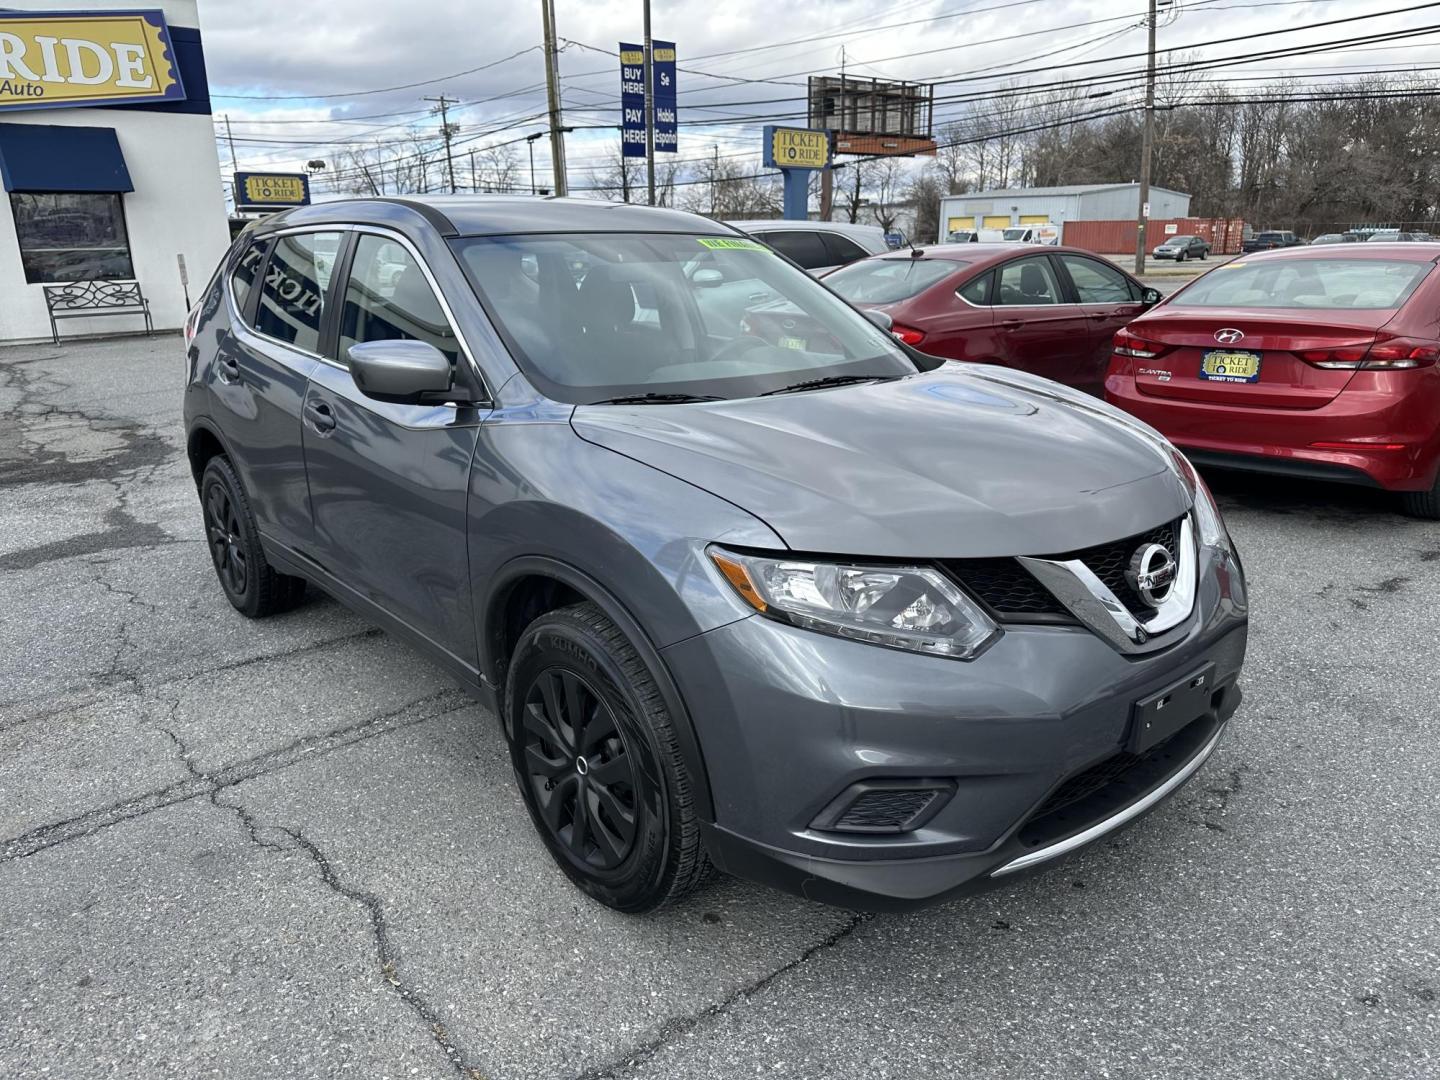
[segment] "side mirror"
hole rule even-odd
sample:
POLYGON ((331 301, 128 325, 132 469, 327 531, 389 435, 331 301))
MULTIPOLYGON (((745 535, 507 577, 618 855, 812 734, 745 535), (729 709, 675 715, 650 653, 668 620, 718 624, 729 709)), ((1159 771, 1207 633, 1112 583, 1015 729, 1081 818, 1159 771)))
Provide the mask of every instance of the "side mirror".
POLYGON ((448 394, 452 387, 452 368, 449 359, 432 344, 416 340, 383 340, 355 344, 349 347, 347 353, 352 379, 363 394, 378 400, 399 403, 417 403, 429 395, 448 394))
POLYGON ((714 268, 700 268, 695 271, 690 279, 697 288, 715 288, 721 286, 725 280, 724 272, 714 268))
POLYGON ((866 309, 862 312, 866 318, 887 333, 891 332, 893 328, 893 319, 889 314, 883 311, 875 309, 866 309))
POLYGON ((1142 302, 1147 308, 1160 302, 1162 295, 1158 289, 1151 287, 1146 287, 1142 293, 1142 302))

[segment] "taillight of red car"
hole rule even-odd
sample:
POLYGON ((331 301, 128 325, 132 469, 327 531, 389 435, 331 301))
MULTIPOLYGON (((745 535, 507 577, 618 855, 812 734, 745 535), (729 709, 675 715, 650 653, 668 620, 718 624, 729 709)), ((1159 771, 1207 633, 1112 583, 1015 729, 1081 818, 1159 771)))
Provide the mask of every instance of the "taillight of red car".
POLYGON ((1170 346, 1146 339, 1128 329, 1121 329, 1115 333, 1113 340, 1113 350, 1116 355, 1141 359, 1154 359, 1169 350, 1170 346))
POLYGON ((1382 331, 1373 341, 1359 342, 1321 349, 1299 350, 1295 353, 1308 364, 1325 369, 1370 370, 1404 370, 1431 366, 1440 361, 1440 341, 1386 334, 1382 331))
POLYGON ((896 339, 909 346, 919 345, 925 338, 925 332, 902 324, 896 323, 891 326, 891 333, 896 339))

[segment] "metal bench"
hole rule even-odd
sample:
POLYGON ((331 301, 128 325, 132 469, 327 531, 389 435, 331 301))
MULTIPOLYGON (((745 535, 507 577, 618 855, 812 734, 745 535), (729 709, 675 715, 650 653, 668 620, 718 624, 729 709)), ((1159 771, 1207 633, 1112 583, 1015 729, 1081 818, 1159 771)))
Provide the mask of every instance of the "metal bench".
POLYGON ((91 280, 43 286, 52 330, 52 340, 56 345, 60 342, 57 319, 86 318, 108 315, 142 315, 145 321, 147 335, 153 334, 153 324, 148 301, 143 295, 138 281, 91 280))

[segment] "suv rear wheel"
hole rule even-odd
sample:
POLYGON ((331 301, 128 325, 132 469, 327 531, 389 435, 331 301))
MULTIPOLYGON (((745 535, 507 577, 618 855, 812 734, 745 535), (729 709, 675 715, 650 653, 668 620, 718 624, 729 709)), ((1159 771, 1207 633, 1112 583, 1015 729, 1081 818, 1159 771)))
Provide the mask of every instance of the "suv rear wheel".
POLYGON ((221 455, 210 459, 202 473, 200 491, 207 545, 218 578, 228 600, 241 613, 251 618, 261 618, 291 609, 304 597, 305 580, 278 572, 267 563, 260 543, 258 529, 245 490, 228 457, 221 455))
POLYGON ((705 881, 710 865, 699 836, 689 777, 678 750, 672 721, 648 668, 622 632, 592 603, 582 603, 540 615, 522 634, 510 665, 505 694, 508 739, 517 783, 537 829, 559 867, 587 894, 609 907, 628 912, 645 912, 675 901, 705 881))

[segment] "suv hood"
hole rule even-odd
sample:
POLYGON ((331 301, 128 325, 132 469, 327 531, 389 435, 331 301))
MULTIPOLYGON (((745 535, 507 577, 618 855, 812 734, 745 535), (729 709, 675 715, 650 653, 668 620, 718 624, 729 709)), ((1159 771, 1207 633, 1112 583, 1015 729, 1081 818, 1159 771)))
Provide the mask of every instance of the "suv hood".
POLYGON ((656 406, 579 406, 570 421, 580 437, 670 473, 745 509, 766 522, 795 551, 884 557, 974 557, 1063 553, 1130 536, 1182 515, 1191 499, 1160 446, 1136 423, 1104 403, 1046 380, 997 367, 949 363, 934 371, 888 382, 722 402, 656 406))

